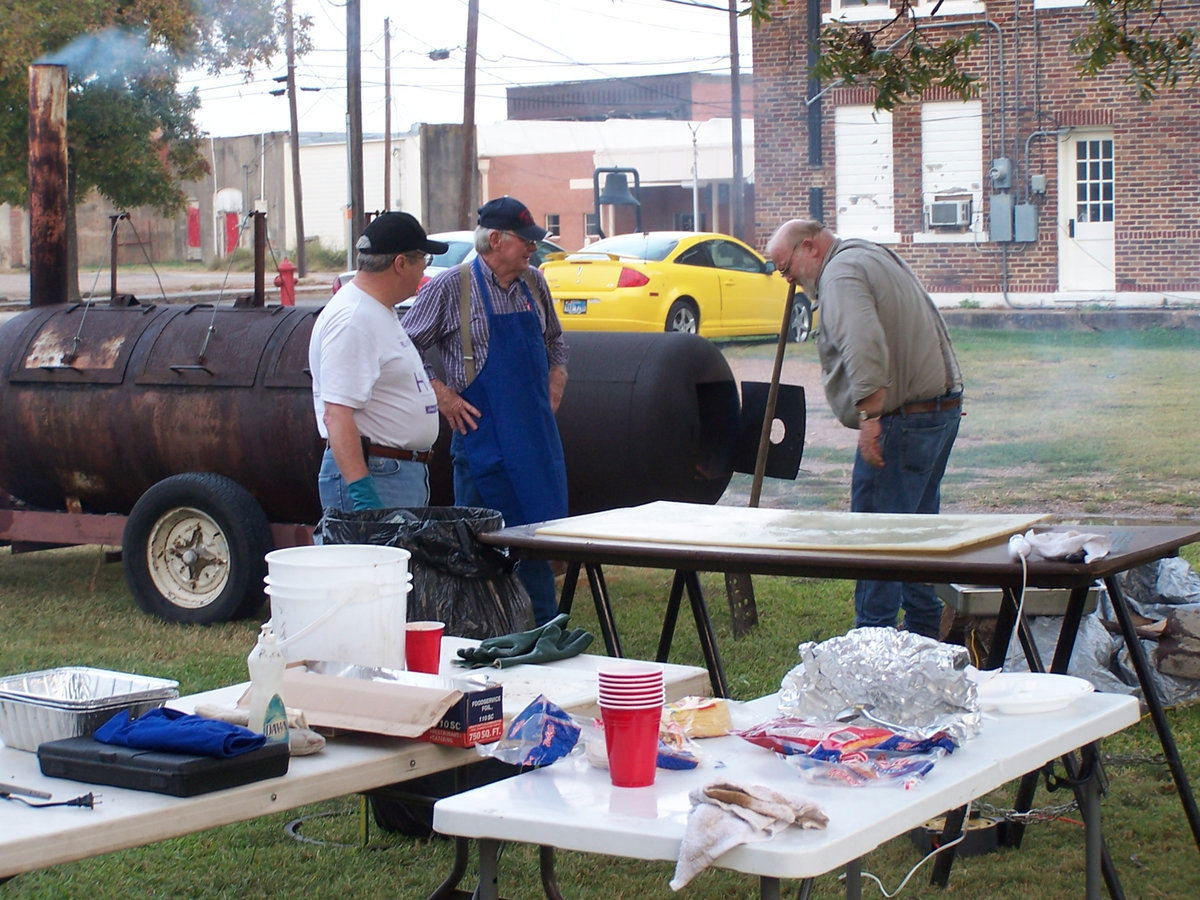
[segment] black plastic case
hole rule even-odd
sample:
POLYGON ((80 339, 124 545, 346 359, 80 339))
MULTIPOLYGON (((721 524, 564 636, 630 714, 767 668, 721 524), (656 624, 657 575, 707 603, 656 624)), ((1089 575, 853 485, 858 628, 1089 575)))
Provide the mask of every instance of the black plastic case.
POLYGON ((143 750, 99 742, 90 737, 77 737, 41 743, 36 750, 43 775, 184 797, 215 791, 286 774, 290 761, 287 743, 271 743, 257 750, 231 758, 224 758, 143 750))

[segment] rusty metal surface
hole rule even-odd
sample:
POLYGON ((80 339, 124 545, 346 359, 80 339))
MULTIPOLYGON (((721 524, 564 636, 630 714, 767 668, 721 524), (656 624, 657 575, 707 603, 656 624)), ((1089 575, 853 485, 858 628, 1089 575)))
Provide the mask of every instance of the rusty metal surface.
POLYGON ((315 480, 323 447, 313 417, 310 380, 303 370, 282 378, 281 363, 291 370, 299 361, 298 346, 306 347, 316 310, 268 308, 214 311, 189 307, 90 307, 74 305, 28 310, 0 328, 0 487, 34 507, 127 514, 141 494, 160 479, 187 471, 223 473, 249 490, 272 521, 315 523, 320 514, 315 480), (77 345, 75 359, 64 362, 77 345))
POLYGON ((30 277, 31 305, 38 306, 64 303, 68 299, 67 232, 67 133, 66 129, 67 73, 64 65, 34 65, 29 67, 29 145, 30 277))

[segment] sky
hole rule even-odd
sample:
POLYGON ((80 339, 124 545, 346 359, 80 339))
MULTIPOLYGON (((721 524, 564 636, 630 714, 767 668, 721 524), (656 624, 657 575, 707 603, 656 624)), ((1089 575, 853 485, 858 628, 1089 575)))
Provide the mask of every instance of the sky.
MULTIPOLYGON (((476 84, 476 124, 495 122, 506 118, 505 89, 513 86, 679 72, 729 73, 730 48, 727 0, 480 0, 476 84)), ((362 100, 364 133, 383 133, 385 118, 385 19, 390 19, 391 44, 392 130, 401 134, 416 124, 462 122, 468 0, 361 0, 362 100), (447 59, 431 59, 434 51, 450 51, 447 59)), ((314 50, 296 62, 298 128, 303 132, 344 132, 346 128, 346 13, 344 0, 295 0, 295 14, 312 16, 314 50)), ((269 94, 284 85, 273 78, 286 75, 286 60, 282 52, 269 69, 258 70, 248 83, 237 72, 216 78, 198 73, 183 77, 182 89, 197 88, 202 104, 196 120, 204 132, 216 137, 290 129, 287 97, 269 94)), ((739 20, 739 53, 742 73, 751 70, 750 24, 739 20)))

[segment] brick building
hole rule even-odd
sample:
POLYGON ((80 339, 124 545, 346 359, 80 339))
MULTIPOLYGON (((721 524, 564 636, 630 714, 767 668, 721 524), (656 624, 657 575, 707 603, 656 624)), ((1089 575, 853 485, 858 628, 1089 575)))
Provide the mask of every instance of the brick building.
MULTIPOLYGON (((782 220, 815 214, 841 235, 867 237, 897 248, 944 306, 970 300, 985 305, 1043 306, 1098 303, 1134 306, 1171 306, 1200 302, 1200 149, 1197 87, 1185 84, 1144 104, 1118 62, 1098 78, 1080 77, 1069 44, 1091 12, 1078 0, 1017 0, 1017 4, 944 0, 935 19, 927 18, 937 0, 917 0, 916 7, 930 36, 976 29, 981 39, 968 58, 968 70, 980 80, 977 98, 966 102, 936 91, 887 113, 873 111, 874 91, 862 86, 831 86, 820 95, 805 82, 809 26, 804 2, 775 7, 775 18, 755 31, 753 48, 756 89, 755 169, 756 231, 760 246, 782 220)), ((823 22, 832 14, 877 29, 895 14, 887 0, 823 0, 823 22)), ((1173 27, 1200 26, 1200 5, 1169 2, 1173 27)), ((876 43, 883 47, 902 32, 894 30, 876 43)))

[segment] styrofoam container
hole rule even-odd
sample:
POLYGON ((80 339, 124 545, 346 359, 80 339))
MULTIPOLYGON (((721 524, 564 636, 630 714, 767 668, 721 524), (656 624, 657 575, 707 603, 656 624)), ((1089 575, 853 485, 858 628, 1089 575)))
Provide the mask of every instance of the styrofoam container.
POLYGON ((7 747, 35 752, 41 742, 89 735, 121 710, 128 710, 135 717, 179 696, 177 681, 87 667, 76 666, 30 672, 0 678, 0 737, 7 747))

